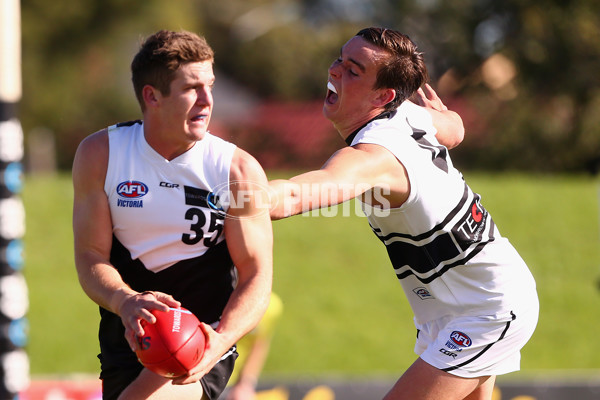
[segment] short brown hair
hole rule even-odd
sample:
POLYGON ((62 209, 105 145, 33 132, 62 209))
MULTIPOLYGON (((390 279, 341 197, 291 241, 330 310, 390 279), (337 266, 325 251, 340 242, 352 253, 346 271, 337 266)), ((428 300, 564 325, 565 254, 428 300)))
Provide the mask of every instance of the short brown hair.
POLYGON ((386 51, 390 56, 383 61, 377 74, 376 81, 374 89, 387 88, 391 88, 396 90, 396 96, 394 100, 386 105, 386 110, 390 111, 395 109, 404 101, 412 96, 428 79, 428 74, 426 65, 422 53, 418 51, 417 47, 408 36, 394 30, 383 28, 372 27, 363 29, 355 35, 358 36, 386 51))
POLYGON ((131 64, 132 80, 136 96, 143 110, 145 106, 141 91, 145 85, 150 85, 156 88, 165 96, 170 95, 170 85, 174 78, 175 73, 181 65, 190 62, 214 61, 214 52, 204 38, 187 31, 176 32, 164 30, 160 30, 146 39, 140 47, 131 64))

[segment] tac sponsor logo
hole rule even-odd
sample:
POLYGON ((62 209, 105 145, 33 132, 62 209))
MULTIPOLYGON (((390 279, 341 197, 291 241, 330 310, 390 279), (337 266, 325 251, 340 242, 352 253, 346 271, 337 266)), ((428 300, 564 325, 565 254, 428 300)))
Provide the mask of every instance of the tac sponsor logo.
POLYGON ((119 196, 128 199, 135 199, 140 198, 144 196, 148 193, 148 186, 142 182, 138 181, 125 181, 120 183, 117 187, 116 191, 119 196))
POLYGON ((450 341, 455 344, 455 345, 463 348, 470 347, 472 343, 472 341, 469 336, 462 332, 458 331, 453 331, 450 335, 450 341))
POLYGON ((461 247, 465 250, 471 243, 478 242, 482 240, 483 233, 486 227, 486 222, 488 215, 487 210, 481 205, 479 196, 476 196, 473 200, 460 223, 454 227, 453 231, 461 243, 461 247))
POLYGON ((414 288, 413 291, 419 298, 423 300, 430 299, 434 299, 434 298, 431 294, 426 288, 422 287, 416 287, 418 288, 414 288))

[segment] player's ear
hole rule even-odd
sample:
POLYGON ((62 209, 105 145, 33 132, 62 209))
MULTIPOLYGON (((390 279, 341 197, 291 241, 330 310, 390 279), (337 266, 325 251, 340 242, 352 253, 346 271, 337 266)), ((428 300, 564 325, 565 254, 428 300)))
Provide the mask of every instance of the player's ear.
POLYGON ((374 99, 374 105, 377 107, 383 107, 387 104, 394 100, 396 96, 396 92, 394 89, 390 88, 381 88, 383 89, 378 89, 376 95, 374 99))
POLYGON ((159 102, 160 97, 161 99, 161 94, 159 90, 154 87, 150 85, 145 85, 142 90, 142 96, 147 107, 155 107, 159 102))

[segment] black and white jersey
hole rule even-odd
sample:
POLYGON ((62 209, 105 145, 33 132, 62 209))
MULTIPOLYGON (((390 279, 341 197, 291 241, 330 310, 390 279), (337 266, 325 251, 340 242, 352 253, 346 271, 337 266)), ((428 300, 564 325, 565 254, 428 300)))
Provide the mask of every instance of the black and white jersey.
POLYGON ((405 102, 397 111, 383 118, 375 119, 358 131, 351 144, 370 143, 382 146, 394 154, 406 169, 410 183, 410 193, 406 202, 399 208, 382 208, 363 203, 363 207, 373 231, 386 247, 390 259, 413 310, 417 324, 449 315, 462 315, 475 312, 479 315, 496 315, 508 312, 515 303, 529 300, 537 301, 533 277, 522 259, 507 239, 502 236, 491 217, 482 204, 481 197, 470 189, 460 172, 453 167, 447 149, 437 141, 434 128, 427 112, 411 103, 405 102), (420 113, 426 113, 419 118, 414 117, 420 113))
MULTIPOLYGON (((154 290, 170 294, 202 321, 211 324, 217 323, 233 290, 234 269, 223 232, 229 184, 229 173, 236 146, 208 133, 188 151, 170 161, 163 158, 145 141, 142 121, 113 125, 108 129, 109 141, 109 159, 104 188, 109 203, 113 228, 113 243, 110 260, 128 285, 137 291, 154 290)), ((119 317, 101 308, 100 338, 103 362, 114 362, 111 357, 132 357, 123 335, 123 328, 119 317)))

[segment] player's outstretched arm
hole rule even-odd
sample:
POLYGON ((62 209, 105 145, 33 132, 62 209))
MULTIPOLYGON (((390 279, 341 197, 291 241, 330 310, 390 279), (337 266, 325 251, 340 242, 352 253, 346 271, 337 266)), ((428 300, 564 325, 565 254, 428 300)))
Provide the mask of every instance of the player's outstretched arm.
POLYGON ((350 146, 335 152, 321 169, 308 172, 293 177, 288 180, 278 179, 269 182, 271 194, 271 218, 275 220, 330 206, 336 205, 353 198, 371 188, 357 171, 365 169, 356 167, 368 162, 361 153, 350 146))
POLYGON ((412 99, 415 103, 425 108, 432 115, 433 123, 437 130, 436 137, 440 143, 450 149, 459 145, 464 138, 464 127, 462 119, 456 112, 449 110, 429 84, 425 84, 423 88, 419 88, 417 92, 412 99))
POLYGON ((368 191, 381 189, 381 193, 387 193, 389 205, 398 206, 404 202, 408 191, 408 183, 403 166, 392 153, 380 146, 371 144, 359 144, 352 147, 345 147, 334 153, 321 169, 298 175, 288 180, 274 180, 269 182, 271 193, 271 218, 275 220, 295 215, 312 210, 339 204, 359 196, 368 191))
POLYGON ((238 273, 238 282, 224 310, 218 327, 214 331, 209 325, 202 325, 207 337, 207 343, 204 356, 198 365, 185 377, 175 380, 175 384, 184 384, 196 381, 210 370, 228 349, 259 323, 268 306, 272 286, 273 242, 272 228, 269 212, 268 183, 264 172, 258 162, 246 152, 236 148, 230 174, 230 202, 224 226, 224 232, 230 254, 238 273))

